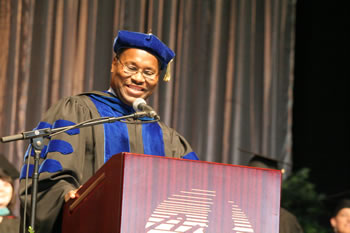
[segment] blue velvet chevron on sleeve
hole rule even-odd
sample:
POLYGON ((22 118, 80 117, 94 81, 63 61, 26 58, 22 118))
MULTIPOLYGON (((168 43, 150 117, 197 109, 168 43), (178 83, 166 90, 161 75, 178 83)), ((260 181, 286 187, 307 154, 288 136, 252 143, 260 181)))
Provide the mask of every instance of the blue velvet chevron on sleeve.
MULTIPOLYGON (((75 123, 67 120, 59 120, 55 121, 52 128, 56 128, 70 126, 75 125, 75 123)), ((80 133, 80 129, 78 128, 74 129, 72 129, 65 132, 66 133, 70 135, 75 135, 80 133)))
MULTIPOLYGON (((63 168, 61 164, 58 160, 52 159, 46 159, 48 152, 57 152, 64 156, 72 154, 74 150, 72 146, 69 142, 62 140, 54 139, 56 140, 50 140, 47 146, 45 145, 41 152, 40 157, 45 160, 40 164, 39 169, 39 173, 45 172, 49 172, 51 173, 61 171, 63 168)), ((52 128, 56 128, 75 125, 75 123, 70 121, 64 120, 56 120, 53 125, 46 122, 40 122, 35 129, 52 128)), ((30 144, 24 156, 24 159, 27 159, 29 155, 34 156, 35 153, 30 144)), ((21 169, 20 179, 26 178, 27 168, 27 163, 21 169)), ((80 133, 80 129, 72 129, 65 132, 69 135, 75 135, 80 133)), ((33 164, 29 164, 29 177, 32 177, 34 166, 33 164)))
POLYGON ((39 173, 45 172, 49 172, 51 173, 61 171, 63 168, 60 162, 56 160, 52 159, 45 159, 41 165, 40 165, 39 169, 39 173))
POLYGON ((199 160, 199 159, 195 152, 191 152, 187 154, 182 158, 184 159, 195 160, 199 160))
MULTIPOLYGON (((27 167, 28 167, 27 164, 26 164, 22 166, 20 175, 20 179, 24 179, 26 177, 27 167)), ((34 167, 34 165, 33 164, 29 164, 29 166, 28 177, 31 178, 33 173, 34 167)))

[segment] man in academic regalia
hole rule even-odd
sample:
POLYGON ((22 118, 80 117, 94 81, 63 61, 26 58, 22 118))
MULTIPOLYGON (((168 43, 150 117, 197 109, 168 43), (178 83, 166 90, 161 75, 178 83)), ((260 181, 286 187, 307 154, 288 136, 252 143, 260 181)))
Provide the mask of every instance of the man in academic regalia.
MULTIPOLYGON (((148 117, 138 119, 128 119, 124 121, 71 130, 53 137, 45 142, 46 146, 41 154, 41 164, 39 170, 39 187, 37 203, 36 233, 60 232, 61 227, 62 207, 65 201, 75 197, 76 190, 89 178, 112 156, 121 152, 126 152, 192 159, 198 159, 187 141, 174 130, 168 127, 164 123, 148 117)), ((157 85, 162 71, 167 69, 169 63, 175 56, 174 52, 169 48, 154 35, 120 30, 114 42, 113 49, 116 54, 112 62, 110 87, 107 92, 94 91, 63 99, 49 109, 36 128, 53 128, 72 125, 95 118, 104 117, 118 117, 128 115, 135 112, 132 106, 137 97, 145 99, 151 96, 157 85)), ((21 172, 21 187, 20 191, 22 203, 24 199, 24 178, 28 167, 24 165, 21 172)), ((25 156, 26 160, 33 155, 29 148, 25 156)), ((33 169, 32 163, 28 168, 31 177, 33 169)), ((168 81, 169 77, 166 73, 164 79, 168 81)))
POLYGON ((12 209, 11 209, 14 205, 16 196, 14 190, 14 183, 13 185, 14 180, 18 178, 19 174, 16 168, 12 164, 8 162, 7 158, 4 155, 0 154, 0 233, 19 233, 19 219, 12 214, 12 209))

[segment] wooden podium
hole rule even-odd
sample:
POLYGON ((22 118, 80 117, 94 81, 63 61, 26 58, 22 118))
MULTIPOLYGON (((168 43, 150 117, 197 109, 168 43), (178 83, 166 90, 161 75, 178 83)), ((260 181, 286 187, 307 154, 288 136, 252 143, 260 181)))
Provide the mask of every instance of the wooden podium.
POLYGON ((257 233, 279 233, 279 221, 281 178, 280 170, 265 169, 206 162, 127 153, 121 153, 112 157, 107 163, 102 166, 92 178, 87 181, 79 191, 80 197, 65 203, 63 217, 63 233, 140 233, 144 232, 153 233, 179 232, 234 233, 252 232, 257 233))

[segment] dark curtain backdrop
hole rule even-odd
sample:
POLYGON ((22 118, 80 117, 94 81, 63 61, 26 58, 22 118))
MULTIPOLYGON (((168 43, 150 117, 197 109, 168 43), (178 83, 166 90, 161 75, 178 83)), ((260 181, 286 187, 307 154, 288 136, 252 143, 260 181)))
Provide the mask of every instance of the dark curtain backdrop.
MULTIPOLYGON (((188 139, 201 160, 245 165, 251 156, 247 151, 261 154, 278 159, 287 171, 291 168, 291 142, 293 72, 295 9, 295 0, 77 0, 0 0, 0 135, 5 136, 14 134, 34 128, 45 110, 62 97, 94 89, 105 90, 109 88, 110 68, 113 54, 112 49, 113 40, 119 29, 151 32, 159 37, 176 52, 176 58, 172 66, 172 80, 167 83, 162 81, 153 97, 148 102, 155 108, 166 123, 175 128, 188 139)), ((0 145, 0 152, 8 156, 10 160, 20 168, 24 151, 27 141, 19 141, 0 145)))

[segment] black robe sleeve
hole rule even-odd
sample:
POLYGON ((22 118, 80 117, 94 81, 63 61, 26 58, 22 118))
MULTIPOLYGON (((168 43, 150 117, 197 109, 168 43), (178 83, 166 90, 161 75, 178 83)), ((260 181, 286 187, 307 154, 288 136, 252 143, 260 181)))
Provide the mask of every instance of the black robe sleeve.
MULTIPOLYGON (((67 192, 77 189, 93 174, 96 165, 95 156, 95 150, 96 136, 103 139, 103 128, 99 126, 81 128, 72 134, 66 133, 62 133, 51 138, 51 140, 45 140, 46 148, 47 153, 43 153, 40 163, 43 167, 42 171, 39 175, 35 233, 61 232, 61 220, 60 218, 64 201, 64 196, 67 192), (94 131, 100 131, 99 135, 94 131), (46 162, 46 166, 42 165, 46 162)), ((54 125, 60 122, 65 122, 78 123, 97 117, 96 113, 91 111, 91 106, 87 106, 83 98, 89 97, 71 97, 63 99, 49 109, 45 115, 42 121, 54 125)), ((25 179, 21 179, 19 193, 22 207, 25 199, 25 179)), ((28 208, 27 213, 30 213, 31 195, 31 179, 29 179, 28 195, 27 204, 28 208)), ((31 220, 27 216, 27 226, 31 220)), ((30 157, 31 163, 33 163, 32 157, 30 157)), ((24 170, 21 174, 25 174, 24 170)))

